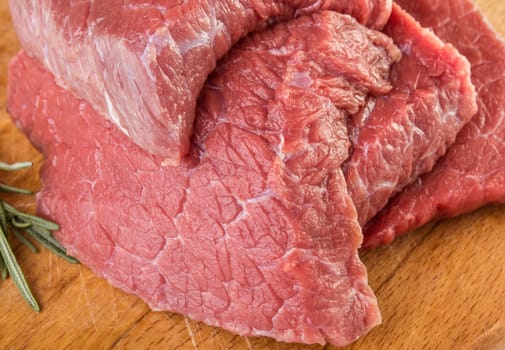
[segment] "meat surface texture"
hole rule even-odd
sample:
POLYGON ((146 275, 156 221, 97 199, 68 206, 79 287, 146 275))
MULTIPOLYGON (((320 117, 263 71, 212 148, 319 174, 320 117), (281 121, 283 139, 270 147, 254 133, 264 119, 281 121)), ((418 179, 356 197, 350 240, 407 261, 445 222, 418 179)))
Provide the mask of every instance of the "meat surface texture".
POLYGON ((381 97, 371 97, 366 106, 351 121, 351 132, 353 144, 352 158, 345 164, 345 175, 353 201, 357 209, 360 223, 363 225, 385 206, 391 197, 413 181, 420 175, 432 169, 438 159, 445 154, 448 146, 452 144, 462 127, 469 122, 477 110, 475 90, 470 79, 470 64, 453 46, 445 44, 429 30, 423 28, 409 15, 402 10, 398 5, 394 4, 392 14, 383 32, 392 38, 397 46, 402 50, 402 59, 394 65, 389 79, 393 88, 391 92, 381 97))
POLYGON ((164 164, 177 164, 188 151, 192 132, 197 97, 208 75, 215 67, 217 61, 243 36, 274 21, 324 10, 332 10, 352 15, 361 23, 373 28, 381 28, 389 18, 392 0, 288 0, 270 1, 248 0, 160 0, 147 2, 136 0, 92 0, 76 1, 46 0, 10 0, 11 14, 20 40, 26 52, 36 57, 57 77, 58 83, 91 103, 101 115, 109 118, 130 138, 148 152, 164 157, 164 164))
POLYGON ((62 228, 57 237, 73 255, 115 286, 140 296, 155 310, 171 310, 242 335, 264 335, 288 342, 349 344, 381 322, 376 300, 367 283, 366 271, 357 254, 362 238, 355 208, 348 193, 341 166, 349 154, 347 119, 364 105, 369 94, 381 95, 391 91, 388 77, 392 63, 398 59, 399 51, 387 36, 360 25, 352 18, 331 11, 308 17, 301 17, 248 38, 227 56, 203 90, 197 112, 193 152, 177 167, 162 167, 159 158, 144 151, 117 129, 111 122, 99 117, 90 104, 57 86, 51 74, 24 52, 11 62, 9 80, 9 109, 16 122, 47 157, 42 173, 43 187, 37 198, 39 211, 60 223, 62 228), (342 45, 351 46, 356 50, 342 50, 342 45))
POLYGON ((380 215, 370 223, 365 232, 365 246, 372 246, 390 242, 397 236, 415 229, 432 220, 456 216, 476 209, 487 204, 505 202, 505 149, 503 140, 505 139, 505 81, 504 77, 505 59, 505 43, 491 27, 471 1, 463 0, 439 0, 435 1, 421 0, 412 1, 401 0, 396 1, 425 26, 431 28, 441 39, 453 44, 470 61, 472 68, 472 80, 478 92, 478 112, 471 122, 465 126, 448 152, 431 172, 421 178, 394 198, 380 215))

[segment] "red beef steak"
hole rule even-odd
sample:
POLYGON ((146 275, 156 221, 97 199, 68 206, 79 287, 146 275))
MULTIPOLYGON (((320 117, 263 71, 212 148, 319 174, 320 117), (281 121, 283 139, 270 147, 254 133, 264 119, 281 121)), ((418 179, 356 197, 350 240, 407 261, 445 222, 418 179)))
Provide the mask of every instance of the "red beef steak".
POLYGON ((100 114, 110 119, 136 143, 149 152, 164 157, 165 163, 176 165, 189 149, 197 97, 208 75, 215 67, 217 61, 243 36, 272 22, 322 10, 330 10, 350 14, 369 27, 380 28, 385 24, 391 11, 391 0, 286 0, 269 1, 249 0, 159 0, 146 2, 138 0, 95 0, 73 1, 49 0, 10 0, 11 14, 20 40, 26 52, 36 57, 56 76, 59 84, 89 101, 100 114))
POLYGON ((35 60, 22 53, 11 63, 9 81, 9 108, 17 123, 47 157, 42 173, 43 188, 38 197, 39 211, 59 222, 63 228, 57 237, 82 262, 117 287, 140 296, 154 309, 174 311, 242 335, 263 335, 290 342, 349 344, 381 321, 376 300, 367 284, 366 272, 357 254, 362 238, 354 206, 348 193, 341 166, 348 157, 349 143, 346 123, 349 115, 362 107, 370 93, 381 96, 392 88, 387 80, 391 64, 399 58, 399 52, 387 35, 366 28, 350 17, 329 11, 311 17, 302 17, 248 38, 227 56, 204 89, 200 99, 192 154, 177 167, 161 167, 159 157, 149 155, 93 110, 90 104, 57 86, 52 76, 35 60))
POLYGON ((456 216, 476 209, 487 204, 505 203, 505 122, 505 82, 503 78, 505 66, 505 44, 503 40, 489 24, 471 1, 464 0, 431 1, 425 0, 399 0, 398 2, 425 26, 430 28, 444 40, 452 44, 470 61, 472 68, 472 80, 478 93, 478 112, 471 122, 465 126, 448 152, 430 173, 423 176, 412 185, 395 197, 381 213, 366 228, 365 245, 370 246, 391 242, 395 237, 413 230, 432 220, 456 216))
POLYGON ((386 205, 391 196, 398 192, 413 181, 420 175, 432 169, 436 162, 453 142, 463 126, 467 124, 476 112, 476 94, 470 78, 470 66, 467 60, 450 45, 445 44, 429 30, 423 28, 410 16, 395 4, 390 18, 383 32, 391 37, 402 52, 402 59, 393 66, 389 81, 392 85, 392 92, 377 98, 371 96, 366 107, 353 117, 350 124, 353 147, 352 156, 345 165, 345 175, 351 196, 357 209, 360 223, 363 225, 386 205))
POLYGON ((21 127, 49 158, 42 172, 44 187, 38 198, 41 212, 61 222, 63 229, 59 237, 71 253, 113 284, 146 300, 152 308, 175 311, 240 334, 265 335, 286 341, 348 344, 381 320, 356 251, 360 245, 360 231, 353 199, 364 217, 381 208, 390 195, 431 167, 475 111, 473 88, 469 80, 469 63, 450 46, 444 44, 395 5, 384 34, 366 28, 351 18, 331 11, 281 24, 246 39, 227 55, 205 86, 199 99, 192 152, 179 166, 162 167, 163 157, 150 155, 105 120, 89 104, 55 85, 52 75, 24 53, 13 62, 10 72, 10 110, 21 127), (350 157, 349 123, 353 143, 351 161, 345 165, 348 187, 341 166, 350 157))

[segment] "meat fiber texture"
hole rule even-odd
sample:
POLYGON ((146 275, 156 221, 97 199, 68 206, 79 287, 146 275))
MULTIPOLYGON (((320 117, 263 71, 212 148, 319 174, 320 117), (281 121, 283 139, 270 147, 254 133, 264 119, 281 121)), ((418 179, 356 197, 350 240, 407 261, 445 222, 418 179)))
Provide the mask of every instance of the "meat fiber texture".
POLYGON ((192 0, 188 1, 172 0, 141 1, 137 0, 95 0, 73 1, 47 0, 10 0, 12 18, 22 45, 28 53, 38 58, 57 77, 58 83, 91 103, 102 116, 109 118, 130 138, 148 152, 164 157, 164 164, 178 164, 182 156, 188 153, 192 131, 197 97, 208 75, 216 67, 216 62, 243 36, 274 21, 323 10, 330 10, 350 14, 371 28, 380 28, 387 22, 391 9, 392 0, 287 0, 271 1, 249 0, 192 0))
POLYGON ((413 181, 420 175, 432 169, 436 162, 453 142, 463 126, 467 124, 475 114, 477 110, 475 90, 470 78, 470 63, 451 45, 445 44, 429 30, 423 28, 397 5, 394 4, 391 16, 383 32, 392 38, 402 52, 402 59, 393 66, 389 80, 393 87, 391 92, 378 98, 371 96, 366 107, 353 117, 350 124, 353 146, 352 156, 345 166, 345 175, 351 196, 357 209, 360 223, 363 225, 383 208, 391 197, 413 181))
POLYGON ((366 190, 371 195, 360 199, 358 213, 365 208, 368 216, 410 179, 429 169, 473 113, 475 95, 469 79, 469 66, 465 59, 395 6, 385 31, 403 51, 403 57, 386 35, 365 29, 349 17, 330 12, 278 26, 247 39, 226 58, 201 94, 192 155, 178 167, 160 168, 161 158, 144 153, 108 123, 104 123, 88 105, 55 86, 48 73, 39 67, 27 68, 32 62, 24 54, 14 62, 11 71, 11 110, 25 130, 50 158, 43 174, 44 188, 38 200, 43 213, 74 229, 77 221, 85 232, 63 230, 61 239, 71 252, 113 284, 146 299, 153 308, 173 310, 241 334, 268 335, 284 341, 348 343, 369 330, 379 319, 373 295, 366 285, 366 275, 356 255, 360 234, 355 211, 340 166, 349 157, 348 121, 354 143, 352 161, 346 164, 349 186, 366 190), (385 182, 380 176, 370 176, 383 159, 396 161, 381 168, 391 188, 373 192, 385 182), (88 126, 79 140, 63 134, 72 123, 84 123, 88 126), (311 290, 297 295, 273 292, 280 269, 281 286, 311 290), (352 267, 326 273, 320 281, 315 272, 329 268, 333 264, 352 267), (204 258, 196 276, 186 276, 194 261, 199 261, 201 252, 204 258), (245 294, 241 289, 260 283, 250 271, 257 271, 260 281, 267 285, 245 294), (229 277, 235 266, 243 266, 244 275, 229 277), (372 131, 381 131, 381 138, 368 142, 372 131), (35 106, 22 105, 27 96, 37 101, 35 106), (349 180, 356 165, 359 182, 349 180), (237 252, 230 253, 229 246, 240 244, 237 252), (59 218, 58 213, 73 211, 72 215, 59 218), (257 308, 264 310, 262 318, 255 317, 257 308), (228 286, 229 279, 236 278, 240 283, 228 286), (74 120, 64 120, 64 115, 77 115, 74 120), (177 190, 158 193, 164 187, 177 190), (66 169, 51 169, 49 163, 66 169), (50 132, 36 135, 39 128, 50 132), (186 288, 175 288, 181 280, 186 288), (118 216, 117 205, 125 209, 118 216), (37 109, 41 100, 45 110, 37 109), (285 270, 292 265, 296 272, 285 270), (279 310, 280 300, 286 309, 279 310), (310 299, 323 297, 318 303, 310 299), (67 196, 74 191, 75 199, 67 196))
POLYGON ((57 237, 73 255, 115 286, 141 297, 155 310, 171 310, 242 335, 264 335, 288 342, 349 344, 381 322, 375 296, 367 284, 366 271, 357 254, 362 238, 355 208, 348 193, 341 165, 348 158, 350 145, 346 123, 349 115, 364 105, 369 94, 382 95, 392 89, 387 79, 391 65, 399 56, 399 51, 387 36, 367 29, 350 17, 329 11, 310 17, 302 17, 247 39, 228 55, 204 89, 199 104, 193 154, 177 167, 161 167, 159 157, 149 155, 93 110, 90 104, 57 86, 51 74, 26 54, 21 54, 11 63, 9 79, 9 108, 17 123, 48 158, 42 172, 43 187, 37 198, 39 211, 60 223, 62 228, 57 237), (356 50, 341 50, 343 43, 354 46, 356 50))
POLYGON ((470 61, 472 68, 472 80, 478 92, 478 113, 463 129, 447 153, 431 172, 422 177, 392 200, 380 215, 366 228, 365 245, 370 246, 391 242, 395 237, 413 230, 433 220, 456 216, 476 209, 487 204, 505 203, 505 149, 504 145, 505 133, 505 79, 503 79, 505 64, 505 44, 503 40, 489 24, 471 1, 465 0, 451 0, 437 1, 419 0, 415 1, 399 0, 398 2, 410 12, 425 26, 431 28, 442 39, 453 44, 470 61))

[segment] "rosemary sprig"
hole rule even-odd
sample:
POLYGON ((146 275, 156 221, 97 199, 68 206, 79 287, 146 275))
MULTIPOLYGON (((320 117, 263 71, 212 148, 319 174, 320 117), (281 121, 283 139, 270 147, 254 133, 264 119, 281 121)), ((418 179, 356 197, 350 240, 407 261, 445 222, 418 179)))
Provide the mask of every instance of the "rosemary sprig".
MULTIPOLYGON (((15 235, 20 242, 29 248, 32 252, 36 253, 37 249, 25 235, 29 236, 37 241, 57 255, 72 263, 79 263, 77 259, 67 255, 66 250, 52 235, 52 231, 58 230, 60 228, 58 224, 33 215, 22 212, 18 210, 4 201, 0 199, 0 275, 4 280, 10 275, 22 296, 35 312, 39 312, 40 308, 30 289, 26 280, 9 243, 8 238, 9 232, 15 235)), ((31 162, 25 162, 10 164, 0 162, 0 170, 9 171, 13 171, 27 168, 33 165, 31 162)), ((0 191, 18 194, 32 194, 31 191, 10 186, 0 183, 0 191)))
POLYGON ((8 272, 13 279, 15 284, 21 293, 21 294, 34 311, 39 312, 40 308, 28 285, 26 280, 20 267, 13 253, 6 236, 6 232, 4 231, 3 227, 0 227, 0 252, 5 262, 6 267, 8 272))
POLYGON ((21 162, 10 164, 2 162, 0 162, 0 170, 8 171, 12 171, 26 169, 31 167, 33 163, 29 162, 21 162))
POLYGON ((27 190, 15 187, 10 186, 3 184, 0 183, 0 191, 12 193, 17 194, 24 194, 29 195, 33 194, 32 191, 27 190))

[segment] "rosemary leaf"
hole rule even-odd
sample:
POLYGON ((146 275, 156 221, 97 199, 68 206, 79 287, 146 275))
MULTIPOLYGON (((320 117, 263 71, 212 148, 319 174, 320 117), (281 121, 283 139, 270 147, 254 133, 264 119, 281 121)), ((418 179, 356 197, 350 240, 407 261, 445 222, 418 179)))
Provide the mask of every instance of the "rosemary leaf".
POLYGON ((8 272, 2 257, 0 253, 0 273, 2 280, 5 280, 8 276, 8 272))
POLYGON ((12 171, 24 169, 29 168, 32 166, 32 162, 21 162, 10 164, 2 162, 0 162, 0 170, 8 171, 12 171))
POLYGON ((24 276, 7 240, 6 234, 2 228, 0 228, 0 252, 4 260, 5 265, 9 273, 20 292, 23 297, 34 311, 39 312, 40 308, 29 287, 24 276))
POLYGON ((31 195, 33 192, 29 190, 19 188, 10 186, 3 184, 0 183, 0 191, 17 194, 31 195))
MULTIPOLYGON (((7 232, 7 214, 3 206, 3 202, 1 200, 0 202, 0 228, 5 232, 7 232)), ((2 254, 0 254, 0 273, 3 280, 4 280, 8 277, 8 273, 7 268, 2 257, 2 254)))
POLYGON ((4 208, 3 201, 0 201, 0 224, 5 233, 6 231, 7 233, 7 222, 8 224, 7 218, 7 214, 4 208))
POLYGON ((43 237, 46 240, 52 244, 53 246, 62 251, 65 251, 65 248, 52 236, 51 232, 45 229, 45 228, 34 226, 32 226, 28 228, 36 234, 43 237))
POLYGON ((38 253, 38 251, 37 247, 20 232, 17 228, 13 227, 11 227, 11 231, 12 231, 19 241, 29 248, 33 253, 38 253))
POLYGON ((16 209, 10 205, 4 202, 4 206, 6 211, 14 216, 20 218, 24 221, 44 228, 51 231, 59 230, 60 226, 57 224, 39 217, 21 212, 16 209))
POLYGON ((12 226, 17 228, 24 229, 32 226, 33 225, 29 222, 17 221, 19 220, 15 217, 13 217, 12 216, 11 221, 12 226))
POLYGON ((67 255, 66 249, 61 246, 58 241, 55 240, 50 234, 48 235, 40 230, 41 229, 34 226, 25 229, 25 232, 35 239, 41 244, 51 251, 69 262, 74 264, 78 264, 80 262, 72 256, 67 255))

